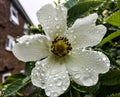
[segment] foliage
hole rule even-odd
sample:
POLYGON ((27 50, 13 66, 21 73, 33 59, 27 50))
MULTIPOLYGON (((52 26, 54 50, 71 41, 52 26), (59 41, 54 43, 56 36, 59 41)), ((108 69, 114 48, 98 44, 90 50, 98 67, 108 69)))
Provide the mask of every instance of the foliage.
MULTIPOLYGON (((91 13, 95 12, 98 13, 99 17, 97 21, 97 24, 104 24, 107 28, 107 32, 100 44, 96 45, 98 46, 93 47, 93 49, 99 51, 99 50, 106 54, 109 58, 111 63, 111 67, 110 71, 105 74, 99 75, 99 80, 97 84, 93 86, 89 87, 87 87, 81 86, 72 81, 71 80, 71 84, 68 90, 63 94, 59 97, 120 97, 120 0, 113 0, 115 1, 109 0, 69 0, 64 4, 68 9, 68 26, 71 26, 77 18, 80 18, 90 14, 91 13)), ((1 89, 3 93, 3 97, 15 97, 13 96, 22 97, 47 97, 42 89, 32 86, 31 86, 31 82, 30 77, 31 71, 34 67, 35 62, 27 62, 25 66, 25 74, 15 74, 11 76, 6 79, 5 83, 0 84, 0 89, 1 89), (29 94, 26 94, 23 92, 27 87, 31 87, 31 92, 30 90, 29 94)), ((39 24, 39 28, 34 28, 36 27, 31 26, 29 30, 33 33, 39 33, 44 34, 44 31, 43 31, 41 26, 39 24)))

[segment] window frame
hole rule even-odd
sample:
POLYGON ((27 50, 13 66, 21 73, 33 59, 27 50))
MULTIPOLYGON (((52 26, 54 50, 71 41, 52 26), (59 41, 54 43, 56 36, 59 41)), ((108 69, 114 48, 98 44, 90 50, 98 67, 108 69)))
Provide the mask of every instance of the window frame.
POLYGON ((14 38, 12 36, 8 35, 6 40, 5 49, 8 51, 12 51, 12 49, 15 43, 14 38))
POLYGON ((19 25, 19 23, 18 13, 17 9, 12 5, 14 4, 10 4, 10 17, 9 18, 10 22, 11 22, 15 25, 19 25))

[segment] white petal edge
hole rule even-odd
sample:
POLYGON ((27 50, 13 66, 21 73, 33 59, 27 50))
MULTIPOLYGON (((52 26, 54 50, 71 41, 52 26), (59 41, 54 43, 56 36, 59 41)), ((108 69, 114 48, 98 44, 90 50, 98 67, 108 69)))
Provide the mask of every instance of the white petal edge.
POLYGON ((16 43, 13 47, 12 51, 15 56, 20 60, 25 62, 30 61, 34 61, 39 60, 49 55, 49 51, 48 42, 47 38, 43 35, 37 34, 33 35, 25 35, 17 39, 18 43, 16 43))
POLYGON ((60 64, 60 62, 56 61, 53 57, 49 58, 51 57, 45 59, 45 60, 37 62, 35 67, 32 71, 31 78, 32 82, 34 85, 42 88, 45 89, 45 92, 47 96, 52 97, 57 97, 65 92, 69 86, 70 83, 68 74, 66 70, 66 68, 64 64, 60 64))
POLYGON ((110 62, 106 55, 103 54, 103 53, 95 51, 83 50, 78 50, 74 51, 71 55, 71 56, 68 57, 67 61, 68 65, 66 65, 69 73, 74 81, 79 84, 85 86, 91 86, 96 84, 98 80, 98 75, 101 73, 107 73, 105 72, 109 71, 110 66, 110 62))
POLYGON ((48 37, 53 39, 54 38, 57 36, 61 35, 62 37, 62 35, 67 29, 67 23, 66 25, 67 21, 67 10, 64 6, 60 5, 59 5, 55 8, 50 4, 48 4, 44 6, 39 10, 38 9, 37 16, 38 20, 42 26, 46 34, 47 36, 48 34, 48 37))
POLYGON ((85 47, 97 45, 99 42, 100 44, 100 42, 104 36, 107 30, 105 26, 103 25, 95 25, 95 22, 97 18, 97 14, 94 14, 90 15, 86 17, 81 19, 77 19, 71 28, 68 29, 68 31, 67 36, 71 43, 74 49, 75 48, 85 48, 85 47))

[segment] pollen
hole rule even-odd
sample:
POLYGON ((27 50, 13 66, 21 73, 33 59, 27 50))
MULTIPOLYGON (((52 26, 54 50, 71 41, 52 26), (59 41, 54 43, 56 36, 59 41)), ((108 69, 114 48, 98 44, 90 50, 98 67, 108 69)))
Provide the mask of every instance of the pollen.
POLYGON ((51 52, 56 55, 60 57, 62 57, 68 54, 72 49, 71 44, 70 44, 68 39, 65 37, 56 37, 52 42, 51 48, 51 52))

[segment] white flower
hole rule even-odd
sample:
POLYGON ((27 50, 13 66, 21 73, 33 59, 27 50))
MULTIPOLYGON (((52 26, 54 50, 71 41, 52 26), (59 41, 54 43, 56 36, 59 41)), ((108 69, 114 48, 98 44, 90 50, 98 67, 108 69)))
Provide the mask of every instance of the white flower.
POLYGON ((89 46, 93 46, 98 44, 106 33, 106 27, 102 25, 95 25, 96 20, 98 16, 97 15, 96 13, 90 15, 84 18, 78 19, 75 22, 70 28, 67 28, 66 22, 67 18, 67 9, 61 5, 60 5, 55 8, 52 5, 48 4, 41 8, 37 13, 37 15, 38 19, 44 30, 46 35, 42 35, 38 34, 34 35, 25 35, 22 37, 17 39, 18 43, 16 43, 13 49, 13 52, 16 57, 21 60, 26 62, 27 61, 37 61, 35 65, 35 67, 32 71, 31 76, 32 83, 36 86, 45 89, 46 95, 52 97, 56 97, 60 95, 65 92, 65 90, 69 87, 70 83, 70 81, 69 77, 73 80, 80 85, 87 86, 95 85, 97 83, 98 79, 98 74, 107 72, 109 70, 110 64, 109 60, 103 53, 95 51, 88 50, 82 49, 89 46), (40 61, 41 58, 45 58, 44 60, 40 61))

